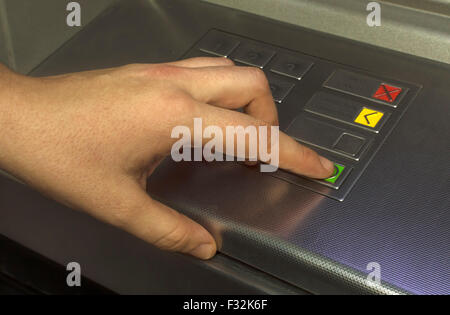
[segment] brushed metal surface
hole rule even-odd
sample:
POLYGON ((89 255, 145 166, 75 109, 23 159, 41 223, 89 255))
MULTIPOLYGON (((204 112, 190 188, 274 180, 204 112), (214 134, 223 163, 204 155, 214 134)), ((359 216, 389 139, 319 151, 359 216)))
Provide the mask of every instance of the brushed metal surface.
POLYGON ((203 0, 213 3, 299 26, 320 31, 365 43, 442 62, 450 63, 450 1, 446 0, 381 0, 377 1, 381 6, 381 27, 367 27, 366 18, 369 13, 365 8, 370 1, 352 0, 341 0, 337 1, 323 0, 221 0, 203 0))
MULTIPOLYGON (((0 176, 0 234, 51 260, 64 268, 70 262, 79 262, 83 276, 119 294, 271 294, 305 294, 306 292, 222 254, 216 255, 212 260, 205 262, 180 254, 164 252, 118 229, 98 221, 83 213, 72 210, 45 197, 19 182, 0 176)), ((28 273, 39 273, 42 267, 45 271, 50 266, 37 264, 33 261, 23 261, 24 272, 17 276, 21 278, 28 273)), ((4 271, 9 266, 2 266, 0 272, 4 271)), ((57 280, 53 277, 49 282, 57 280)), ((0 252, 0 257, 6 253, 0 252)))
POLYGON ((98 15, 117 0, 97 0, 93 1, 85 0, 77 0, 81 8, 81 27, 69 27, 66 23, 66 17, 69 13, 66 8, 69 1, 51 0, 41 0, 37 1, 23 0, 0 0, 0 33, 2 30, 2 25, 5 33, 4 37, 5 41, 0 41, 0 61, 7 64, 16 71, 23 74, 27 73, 33 69, 52 53, 90 22, 98 15), (2 58, 1 53, 2 49, 7 49, 8 55, 2 58))

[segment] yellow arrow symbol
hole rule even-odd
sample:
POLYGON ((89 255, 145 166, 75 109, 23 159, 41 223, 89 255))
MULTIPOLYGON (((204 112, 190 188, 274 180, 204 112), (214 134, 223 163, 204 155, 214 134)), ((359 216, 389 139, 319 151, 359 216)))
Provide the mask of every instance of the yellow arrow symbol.
POLYGON ((363 107, 363 108, 354 121, 356 123, 373 128, 375 128, 378 123, 382 118, 384 115, 384 113, 379 111, 363 107))

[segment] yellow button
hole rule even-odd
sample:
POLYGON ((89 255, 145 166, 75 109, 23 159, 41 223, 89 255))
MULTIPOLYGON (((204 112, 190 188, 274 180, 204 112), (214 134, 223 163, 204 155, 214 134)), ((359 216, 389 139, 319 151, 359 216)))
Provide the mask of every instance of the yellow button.
POLYGON ((385 114, 382 112, 378 111, 364 107, 354 121, 354 122, 373 128, 375 128, 378 123, 382 118, 385 114))

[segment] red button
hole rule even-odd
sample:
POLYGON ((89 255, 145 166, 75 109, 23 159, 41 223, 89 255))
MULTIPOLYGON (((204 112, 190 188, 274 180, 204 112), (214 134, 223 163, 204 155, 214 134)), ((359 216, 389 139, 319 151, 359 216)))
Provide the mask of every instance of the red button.
POLYGON ((382 83, 380 86, 373 96, 373 98, 387 102, 392 103, 393 103, 400 94, 402 92, 402 88, 397 87, 382 83))

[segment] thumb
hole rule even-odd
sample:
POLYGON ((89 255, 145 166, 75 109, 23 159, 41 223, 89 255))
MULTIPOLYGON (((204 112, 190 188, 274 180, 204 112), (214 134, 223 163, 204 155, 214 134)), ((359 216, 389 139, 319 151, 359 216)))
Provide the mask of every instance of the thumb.
MULTIPOLYGON (((121 204, 116 214, 112 223, 134 235, 164 250, 174 251, 189 254, 201 259, 208 259, 214 256, 216 249, 216 245, 215 241, 209 232, 203 227, 186 216, 176 211, 149 197, 148 195, 138 183, 132 183, 127 190, 122 190, 124 200, 118 204, 121 204)), ((122 185, 120 189, 125 189, 122 185)))

